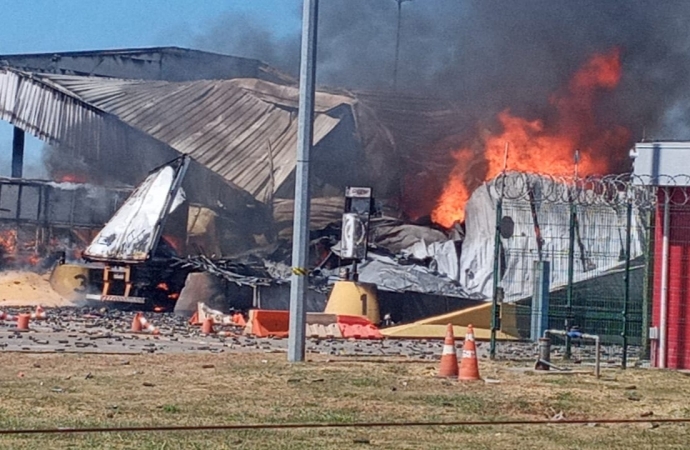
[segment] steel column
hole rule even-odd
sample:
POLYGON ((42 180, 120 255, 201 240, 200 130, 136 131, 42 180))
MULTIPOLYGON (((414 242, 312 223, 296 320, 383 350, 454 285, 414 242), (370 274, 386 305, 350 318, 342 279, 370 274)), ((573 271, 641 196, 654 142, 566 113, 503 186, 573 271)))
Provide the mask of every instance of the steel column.
POLYGON ((309 177, 310 154, 313 143, 313 135, 316 59, 318 0, 303 0, 302 43, 301 50, 298 125, 293 232, 292 267, 288 347, 288 362, 304 362, 305 354, 305 335, 306 313, 305 306, 307 297, 308 279, 309 231, 310 188, 309 177))
POLYGON ((11 167, 11 178, 21 178, 23 174, 24 147, 25 141, 25 131, 15 126, 13 132, 12 158, 11 167))
POLYGON ((650 359, 650 350, 649 331, 651 316, 652 295, 651 288, 653 284, 653 278, 654 257, 653 253, 655 237, 653 230, 655 219, 655 213, 654 209, 649 209, 645 215, 645 248, 644 253, 645 257, 644 276, 642 304, 642 348, 641 359, 650 359))

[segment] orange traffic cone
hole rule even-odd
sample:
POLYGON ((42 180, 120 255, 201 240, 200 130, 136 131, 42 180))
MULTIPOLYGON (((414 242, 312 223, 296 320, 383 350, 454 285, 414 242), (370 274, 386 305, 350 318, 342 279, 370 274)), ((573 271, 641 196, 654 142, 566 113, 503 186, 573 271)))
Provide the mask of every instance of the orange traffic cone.
POLYGON ((149 322, 147 320, 140 312, 139 314, 138 312, 140 325, 142 330, 144 330, 154 335, 158 335, 159 334, 159 330, 149 322))
POLYGON ((208 317, 204 320, 204 321, 202 325, 202 334, 204 334, 209 335, 214 333, 214 329, 213 328, 214 322, 212 318, 208 317))
POLYGON ((458 377, 458 364, 457 353, 453 328, 452 324, 448 324, 441 357, 439 373, 438 374, 439 377, 458 377))
POLYGON ((131 328, 131 332, 136 333, 140 333, 142 330, 141 318, 142 314, 137 312, 132 321, 131 328))
POLYGON ((34 320, 44 320, 48 317, 44 309, 39 305, 36 308, 35 312, 31 314, 31 319, 34 320))
POLYGON ((29 326, 31 315, 29 314, 24 314, 24 313, 18 315, 17 326, 17 330, 24 331, 25 331, 29 330, 29 326))
POLYGON ((458 379, 461 381, 469 381, 480 380, 476 351, 476 347, 473 328, 472 324, 468 325, 462 353, 462 357, 458 379))

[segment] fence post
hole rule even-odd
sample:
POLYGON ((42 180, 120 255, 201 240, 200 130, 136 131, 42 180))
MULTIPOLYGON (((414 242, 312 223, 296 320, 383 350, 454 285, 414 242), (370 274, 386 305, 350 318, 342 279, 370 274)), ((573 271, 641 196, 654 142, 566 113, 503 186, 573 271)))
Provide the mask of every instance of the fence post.
POLYGON ((651 303, 650 299, 652 292, 652 282, 654 262, 654 254, 653 254, 655 235, 653 230, 655 221, 655 208, 649 208, 645 216, 645 224, 644 228, 645 236, 645 251, 644 249, 645 260, 643 284, 642 309, 642 350, 641 357, 648 360, 651 356, 649 335, 649 331, 651 314, 651 303))
POLYGON ((622 314, 622 356, 621 365, 622 369, 626 369, 627 363, 628 338, 627 340, 629 296, 630 285, 631 239, 632 217, 632 204, 631 193, 629 190, 627 194, 626 215, 626 230, 625 253, 624 291, 623 307, 622 314))
MULTIPOLYGON (((493 287, 492 310, 491 324, 490 347, 490 359, 495 359, 496 347, 496 334, 498 329, 500 329, 500 321, 499 288, 500 257, 502 206, 505 190, 507 171, 509 144, 507 141, 505 144, 503 170, 501 176, 501 188, 496 209, 495 230, 494 251, 493 274, 493 287)), ((503 296, 501 294, 501 303, 503 296)))
MULTIPOLYGON (((498 303, 499 291, 500 255, 501 236, 500 233, 500 223, 502 216, 502 195, 497 202, 496 208, 495 229, 493 272, 493 284, 492 307, 490 345, 490 359, 495 359, 496 349, 496 333, 500 326, 499 321, 499 301, 498 303)), ((501 182, 505 183, 505 177, 501 182)))
POLYGON ((534 261, 533 272, 533 277, 534 283, 532 299, 531 317, 530 340, 537 342, 548 328, 549 295, 550 279, 550 262, 541 260, 539 261, 534 261))
MULTIPOLYGON (((570 211, 569 228, 569 248, 568 253, 566 303, 566 317, 564 323, 565 331, 569 332, 571 327, 573 292, 574 268, 575 229, 577 223, 576 210, 573 196, 571 196, 569 204, 570 211)), ((569 360, 571 357, 571 341, 570 336, 566 333, 565 340, 565 346, 564 359, 569 360)))

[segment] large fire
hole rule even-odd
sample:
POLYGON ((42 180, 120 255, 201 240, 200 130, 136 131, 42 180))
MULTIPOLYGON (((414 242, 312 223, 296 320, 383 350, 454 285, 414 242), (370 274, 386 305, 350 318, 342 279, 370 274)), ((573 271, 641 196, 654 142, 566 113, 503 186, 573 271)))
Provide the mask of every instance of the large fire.
MULTIPOLYGON (((23 229, 0 229, 0 270, 33 268, 41 270, 53 264, 60 253, 64 253, 64 257, 71 261, 79 259, 81 249, 85 244, 76 234, 71 238, 64 236, 60 237, 52 236, 45 240, 36 240, 37 230, 27 227, 23 229)), ((69 231, 75 233, 76 228, 69 231)))
POLYGON ((553 95, 549 100, 555 120, 547 126, 543 120, 528 120, 515 116, 507 109, 497 115, 502 131, 484 138, 482 142, 482 151, 477 154, 470 146, 462 148, 454 153, 455 165, 432 214, 432 220, 442 226, 449 227, 464 220, 464 208, 473 190, 481 183, 499 175, 506 165, 505 150, 508 145, 507 169, 512 170, 560 176, 571 176, 574 172, 574 155, 577 150, 580 156, 578 168, 579 176, 608 173, 612 151, 628 147, 630 132, 622 126, 603 127, 598 124, 594 109, 597 93, 601 90, 614 90, 621 79, 620 51, 616 48, 607 53, 594 55, 579 69, 562 92, 553 95), (484 158, 486 170, 484 174, 468 173, 468 166, 477 158, 484 158))
POLYGON ((17 231, 12 229, 0 230, 0 270, 6 266, 16 266, 20 265, 35 266, 40 262, 40 257, 35 253, 36 249, 36 242, 32 241, 20 243, 17 231))

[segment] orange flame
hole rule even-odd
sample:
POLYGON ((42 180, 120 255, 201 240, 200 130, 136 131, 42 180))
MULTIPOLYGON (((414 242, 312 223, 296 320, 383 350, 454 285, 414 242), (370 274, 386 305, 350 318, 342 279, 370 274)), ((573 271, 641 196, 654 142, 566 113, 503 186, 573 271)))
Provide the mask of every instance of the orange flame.
POLYGON ((17 250, 17 234, 16 230, 7 230, 5 231, 0 231, 0 246, 3 252, 9 255, 15 254, 17 250))
POLYGON ((27 260, 29 264, 33 266, 37 266, 41 261, 41 257, 40 256, 36 254, 33 254, 29 256, 27 260))
POLYGON ((594 108, 597 92, 602 89, 611 90, 617 86, 621 77, 620 53, 617 48, 607 53, 595 55, 578 70, 563 93, 550 97, 550 103, 556 112, 554 124, 547 127, 542 120, 529 120, 512 115, 508 108, 497 115, 502 129, 500 133, 491 135, 483 139, 483 152, 478 155, 468 146, 454 153, 455 165, 432 214, 432 220, 442 226, 449 227, 464 220, 465 214, 464 208, 473 190, 483 182, 492 179, 502 172, 505 162, 505 145, 509 145, 507 167, 512 170, 560 176, 568 176, 574 174, 574 152, 579 149, 580 157, 578 168, 579 176, 608 173, 611 151, 626 148, 630 139, 630 132, 622 126, 614 126, 604 131, 597 123, 594 108), (472 180, 466 167, 477 157, 485 159, 486 170, 482 177, 472 180))
POLYGON ((70 174, 65 174, 57 178, 60 182, 79 183, 86 183, 87 179, 87 177, 83 175, 75 174, 70 174))

